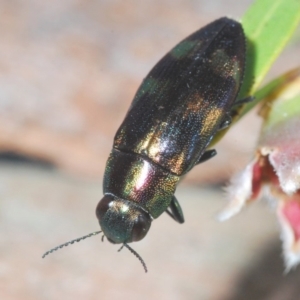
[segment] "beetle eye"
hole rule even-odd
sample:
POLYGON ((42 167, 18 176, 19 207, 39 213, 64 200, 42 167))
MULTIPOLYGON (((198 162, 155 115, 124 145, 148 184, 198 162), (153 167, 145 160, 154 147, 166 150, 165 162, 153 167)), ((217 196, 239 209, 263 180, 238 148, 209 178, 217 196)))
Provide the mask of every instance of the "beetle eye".
POLYGON ((147 233, 151 225, 151 219, 149 215, 143 212, 144 213, 139 214, 139 215, 135 221, 132 229, 131 240, 134 241, 138 241, 144 238, 144 237, 147 233))
POLYGON ((104 196, 99 202, 96 208, 96 215, 99 221, 102 217, 103 217, 109 208, 111 202, 114 201, 114 197, 110 195, 104 195, 104 196))

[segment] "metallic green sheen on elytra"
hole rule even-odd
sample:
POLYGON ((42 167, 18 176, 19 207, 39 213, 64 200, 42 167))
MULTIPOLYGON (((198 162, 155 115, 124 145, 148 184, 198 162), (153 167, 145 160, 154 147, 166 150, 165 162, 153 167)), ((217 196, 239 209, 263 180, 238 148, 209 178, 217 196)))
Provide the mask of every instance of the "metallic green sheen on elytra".
POLYGON ((174 195, 179 179, 196 165, 206 159, 205 151, 211 140, 218 130, 221 130, 229 117, 241 86, 244 72, 246 50, 245 45, 245 38, 241 24, 233 20, 224 17, 213 22, 192 34, 176 46, 157 63, 144 80, 137 92, 123 122, 116 133, 112 151, 107 162, 104 178, 104 197, 97 206, 96 213, 105 236, 113 243, 126 243, 143 239, 150 227, 151 221, 166 212, 180 223, 184 222, 182 211, 174 195))

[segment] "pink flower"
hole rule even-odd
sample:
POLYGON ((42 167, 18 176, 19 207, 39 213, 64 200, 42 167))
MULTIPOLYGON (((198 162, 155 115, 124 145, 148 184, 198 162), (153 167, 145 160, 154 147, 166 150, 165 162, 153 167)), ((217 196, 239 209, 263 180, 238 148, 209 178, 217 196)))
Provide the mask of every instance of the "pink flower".
POLYGON ((264 120, 260 139, 254 159, 248 164, 245 170, 233 177, 227 191, 230 201, 228 206, 219 216, 220 220, 225 220, 229 218, 240 211, 245 204, 252 202, 261 198, 267 198, 275 205, 278 218, 282 231, 283 250, 286 267, 288 270, 300 263, 300 68, 281 76, 281 81, 272 91, 264 102, 262 113, 264 120))

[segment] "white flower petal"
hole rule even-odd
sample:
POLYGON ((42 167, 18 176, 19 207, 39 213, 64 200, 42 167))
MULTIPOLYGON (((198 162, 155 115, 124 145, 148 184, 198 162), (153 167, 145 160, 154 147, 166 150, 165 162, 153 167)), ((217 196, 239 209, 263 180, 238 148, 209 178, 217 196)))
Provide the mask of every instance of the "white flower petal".
POLYGON ((281 237, 283 244, 283 254, 286 268, 286 272, 290 271, 293 268, 297 266, 300 262, 300 241, 295 239, 295 235, 294 231, 286 217, 283 212, 283 208, 286 203, 285 202, 281 202, 278 206, 277 212, 279 223, 280 221, 281 229, 281 237))
POLYGON ((252 184, 253 170, 253 166, 256 162, 256 159, 249 163, 243 171, 235 175, 231 180, 229 185, 225 189, 227 195, 227 199, 229 199, 229 203, 225 209, 218 215, 218 221, 224 221, 230 218, 234 215, 240 212, 243 207, 250 198, 252 194, 252 184))

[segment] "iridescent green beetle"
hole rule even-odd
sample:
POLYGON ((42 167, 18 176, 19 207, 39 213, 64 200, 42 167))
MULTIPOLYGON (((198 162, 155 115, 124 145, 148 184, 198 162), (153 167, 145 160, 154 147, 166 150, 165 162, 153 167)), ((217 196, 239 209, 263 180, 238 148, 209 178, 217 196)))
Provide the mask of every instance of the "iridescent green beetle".
MULTIPOLYGON (((149 230, 152 220, 157 218, 166 211, 176 222, 183 223, 184 219, 181 208, 174 194, 180 178, 197 165, 216 155, 216 150, 206 150, 212 138, 217 132, 230 124, 233 107, 238 103, 237 98, 242 82, 244 72, 246 51, 245 38, 241 24, 231 19, 224 17, 213 22, 189 36, 177 45, 158 62, 144 80, 137 92, 123 122, 115 135, 113 147, 107 162, 103 186, 104 196, 96 208, 96 214, 105 237, 112 243, 122 244, 137 256, 147 270, 142 258, 127 243, 142 240, 149 230)), ((45 253, 44 256, 65 245, 102 232, 98 231, 55 248, 45 253)))

